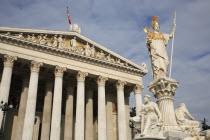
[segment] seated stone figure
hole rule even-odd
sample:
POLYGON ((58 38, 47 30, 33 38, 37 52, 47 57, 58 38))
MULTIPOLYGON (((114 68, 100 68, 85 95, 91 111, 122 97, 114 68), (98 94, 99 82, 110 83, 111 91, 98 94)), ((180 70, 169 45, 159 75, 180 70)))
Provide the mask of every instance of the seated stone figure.
POLYGON ((145 103, 141 108, 141 112, 140 116, 131 117, 130 121, 133 122, 134 132, 135 130, 135 135, 134 139, 138 139, 144 137, 156 137, 158 138, 163 137, 162 128, 162 123, 161 114, 157 105, 157 104, 151 101, 151 96, 147 95, 145 95, 144 98, 145 103))
POLYGON ((180 126, 191 127, 198 128, 200 124, 199 122, 194 120, 193 116, 191 115, 187 109, 185 104, 183 103, 181 103, 178 108, 178 109, 175 110, 175 114, 176 116, 177 122, 180 126), (186 119, 185 116, 189 117, 191 120, 186 119))
POLYGON ((143 125, 141 126, 144 128, 140 128, 144 131, 143 132, 141 135, 142 137, 147 136, 161 136, 162 138, 162 119, 161 114, 157 105, 157 104, 151 101, 151 96, 147 95, 144 96, 145 103, 142 107, 142 112, 141 110, 142 116, 142 121, 143 125))

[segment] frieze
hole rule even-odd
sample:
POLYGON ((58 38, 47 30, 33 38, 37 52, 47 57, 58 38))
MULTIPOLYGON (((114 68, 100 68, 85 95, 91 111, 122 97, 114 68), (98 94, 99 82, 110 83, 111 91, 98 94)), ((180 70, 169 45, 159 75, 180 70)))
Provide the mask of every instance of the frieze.
POLYGON ((35 34, 29 35, 24 35, 23 33, 15 34, 9 32, 7 33, 2 33, 5 35, 28 41, 36 43, 42 45, 44 45, 64 50, 69 51, 83 55, 89 57, 93 57, 102 60, 107 61, 120 65, 131 67, 131 66, 124 62, 121 62, 121 60, 117 58, 114 59, 111 55, 101 50, 99 51, 96 50, 94 45, 90 46, 90 45, 87 41, 86 44, 80 44, 76 39, 76 37, 72 38, 74 39, 70 39, 66 40, 66 37, 61 36, 63 35, 55 35, 52 37, 48 37, 48 35, 47 34, 33 35, 35 34), (68 44, 70 45, 67 45, 68 44))
MULTIPOLYGON (((32 34, 26 33, 16 33, 6 32, 8 33, 3 32, 5 33, 0 33, 2 35, 4 35, 4 37, 8 37, 13 40, 17 39, 18 45, 19 43, 20 45, 19 40, 24 41, 21 43, 36 44, 32 46, 34 47, 35 46, 39 47, 40 46, 44 46, 52 48, 52 49, 61 52, 65 52, 66 55, 68 51, 70 55, 75 54, 82 56, 85 56, 88 61, 93 60, 97 61, 98 62, 102 62, 101 65, 103 65, 104 61, 108 63, 107 67, 109 67, 113 66, 118 67, 115 69, 119 69, 119 67, 123 67, 128 70, 127 71, 131 70, 135 72, 136 74, 138 73, 143 76, 147 73, 145 72, 137 69, 131 65, 118 58, 115 57, 117 56, 112 56, 112 55, 94 46, 94 44, 89 44, 87 41, 85 45, 77 40, 76 36, 72 37, 64 36, 56 34, 55 35, 49 34, 51 35, 45 34, 36 34, 30 33, 32 34), (88 59, 88 58, 92 58, 93 59, 88 59)), ((51 53, 53 52, 47 52, 49 51, 47 48, 46 52, 51 53)), ((79 57, 73 58, 76 59, 80 59, 79 57)), ((40 48, 34 48, 38 50, 40 48)), ((95 64, 94 61, 93 64, 95 64)), ((123 68, 121 71, 123 70, 124 72, 123 68)))

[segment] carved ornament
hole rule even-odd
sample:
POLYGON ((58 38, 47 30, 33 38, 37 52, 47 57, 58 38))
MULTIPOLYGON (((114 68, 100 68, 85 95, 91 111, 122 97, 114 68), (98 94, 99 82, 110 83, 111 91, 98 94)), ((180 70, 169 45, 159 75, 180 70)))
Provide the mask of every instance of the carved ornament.
POLYGON ((119 90, 124 90, 124 86, 128 83, 125 81, 119 81, 121 80, 117 81, 116 86, 118 91, 119 90))
POLYGON ((143 88, 145 88, 141 85, 137 84, 134 86, 134 93, 136 94, 140 94, 141 93, 143 88))
POLYGON ((170 97, 174 96, 175 92, 175 90, 176 90, 178 86, 178 82, 173 79, 167 78, 162 78, 158 79, 152 82, 149 86, 149 89, 152 93, 153 91, 154 96, 159 99, 159 98, 168 96, 170 97))
POLYGON ((84 72, 78 71, 77 76, 77 80, 80 81, 85 81, 85 77, 88 76, 88 73, 84 72))
POLYGON ((6 54, 4 56, 4 66, 9 67, 13 67, 14 61, 15 60, 17 60, 17 57, 15 56, 10 56, 6 54))
POLYGON ((99 76, 97 80, 98 85, 101 86, 105 86, 105 84, 108 79, 107 77, 99 76))
POLYGON ((31 67, 30 67, 32 72, 39 72, 40 68, 41 65, 42 67, 43 63, 41 62, 31 61, 31 67))
POLYGON ((55 72, 54 72, 56 77, 62 77, 64 72, 64 70, 65 72, 67 68, 65 67, 56 66, 55 68, 55 72))
POLYGON ((76 53, 84 56, 91 57, 105 61, 119 65, 129 67, 131 68, 131 65, 130 65, 125 62, 120 62, 122 61, 118 58, 114 58, 108 53, 106 53, 101 50, 96 50, 94 45, 93 44, 91 48, 87 41, 85 45, 80 43, 81 45, 78 43, 75 36, 73 39, 66 39, 67 36, 63 37, 62 35, 55 35, 52 37, 48 37, 48 35, 46 34, 40 34, 36 35, 32 34, 33 35, 20 33, 18 34, 12 34, 9 32, 7 33, 1 33, 4 35, 27 41, 46 46, 56 48, 67 51, 76 53), (71 45, 67 47, 67 44, 69 44, 71 45))

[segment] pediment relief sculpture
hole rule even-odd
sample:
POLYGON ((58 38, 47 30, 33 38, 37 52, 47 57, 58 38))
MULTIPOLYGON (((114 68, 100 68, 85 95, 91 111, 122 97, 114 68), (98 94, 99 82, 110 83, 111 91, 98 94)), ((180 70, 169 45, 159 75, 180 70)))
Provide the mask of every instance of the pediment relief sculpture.
POLYGON ((95 47, 92 43, 92 45, 87 42, 84 44, 80 42, 78 42, 76 37, 70 38, 68 36, 64 36, 55 34, 56 35, 41 34, 15 33, 8 32, 6 33, 2 33, 0 34, 23 40, 31 42, 38 44, 47 46, 60 49, 74 53, 75 53, 88 57, 90 57, 101 60, 118 65, 127 67, 131 68, 135 68, 129 64, 122 60, 104 51, 97 47, 95 47))

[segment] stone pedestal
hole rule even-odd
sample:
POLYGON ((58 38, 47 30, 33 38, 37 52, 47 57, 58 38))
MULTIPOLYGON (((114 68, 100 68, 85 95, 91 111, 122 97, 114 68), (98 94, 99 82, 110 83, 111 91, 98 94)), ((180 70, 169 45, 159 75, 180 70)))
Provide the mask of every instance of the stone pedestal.
POLYGON ((173 97, 175 95, 175 91, 178 86, 178 82, 176 80, 164 77, 157 79, 150 83, 149 88, 150 91, 153 92, 154 95, 157 99, 157 103, 159 107, 160 111, 162 115, 163 124, 165 128, 165 130, 176 129, 177 129, 177 121, 176 121, 173 102, 174 102, 173 97))
POLYGON ((188 136, 190 136, 185 133, 180 131, 167 131, 163 133, 164 135, 165 138, 166 136, 166 140, 178 140, 183 139, 188 136))

